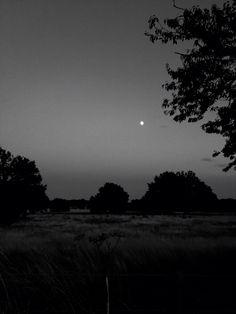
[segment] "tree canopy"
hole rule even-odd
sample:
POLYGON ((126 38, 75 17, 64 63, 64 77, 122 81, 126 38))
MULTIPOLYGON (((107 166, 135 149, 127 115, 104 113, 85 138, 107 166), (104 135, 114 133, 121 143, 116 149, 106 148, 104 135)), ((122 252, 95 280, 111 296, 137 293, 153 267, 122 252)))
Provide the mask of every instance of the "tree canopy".
POLYGON ((42 209, 47 205, 48 199, 45 192, 46 190, 46 186, 42 184, 42 179, 39 170, 36 166, 35 162, 21 156, 14 156, 9 152, 0 147, 0 201, 1 205, 0 216, 0 223, 6 223, 15 221, 21 216, 26 214, 27 211, 33 212, 42 209))
POLYGON ((210 211, 214 209, 213 207, 217 198, 210 187, 208 186, 196 176, 194 172, 190 171, 185 172, 183 171, 174 173, 166 171, 155 177, 153 182, 148 184, 148 189, 146 193, 142 199, 142 201, 145 206, 149 211, 162 212, 166 212, 179 210, 180 211, 200 210, 210 211))
POLYGON ((125 211, 127 206, 129 197, 128 193, 124 191, 124 189, 120 186, 116 184, 112 183, 105 183, 105 185, 101 187, 96 195, 91 197, 89 203, 89 207, 91 211, 91 212, 98 213, 121 213, 125 211))
POLYGON ((181 122, 185 120, 189 122, 195 122, 204 118, 207 112, 213 112, 215 116, 201 126, 208 133, 214 133, 222 135, 225 139, 225 145, 220 152, 214 152, 213 156, 217 156, 221 153, 230 160, 228 164, 223 170, 227 171, 231 168, 236 169, 236 0, 224 2, 222 7, 213 5, 211 9, 202 9, 195 5, 191 9, 179 8, 173 0, 174 6, 181 12, 177 17, 165 19, 163 23, 159 21, 158 17, 154 15, 149 18, 149 31, 145 33, 153 43, 158 41, 163 44, 172 43, 176 45, 181 42, 190 41, 191 48, 183 52, 176 52, 180 57, 183 66, 173 69, 167 64, 167 70, 172 80, 162 85, 166 90, 171 92, 171 99, 164 99, 163 106, 165 113, 173 117, 175 121, 181 122))

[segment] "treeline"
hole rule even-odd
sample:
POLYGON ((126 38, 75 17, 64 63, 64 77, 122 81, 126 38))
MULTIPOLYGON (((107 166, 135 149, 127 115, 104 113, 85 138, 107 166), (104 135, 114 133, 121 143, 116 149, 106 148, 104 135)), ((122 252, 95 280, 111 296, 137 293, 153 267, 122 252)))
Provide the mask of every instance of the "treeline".
POLYGON ((190 213, 197 212, 234 212, 236 213, 236 199, 218 199, 212 189, 197 177, 194 172, 190 171, 185 172, 165 172, 155 177, 153 182, 149 183, 147 191, 142 198, 129 201, 129 195, 122 187, 114 183, 107 183, 99 189, 97 194, 93 196, 88 200, 71 200, 55 199, 51 201, 50 207, 52 211, 68 211, 71 209, 86 209, 95 214, 115 214, 130 213, 157 214, 168 214, 176 212, 190 213))
POLYGON ((129 195, 121 186, 114 183, 105 183, 94 196, 91 196, 89 200, 81 199, 66 200, 61 198, 50 200, 46 193, 46 185, 43 185, 41 176, 35 162, 21 156, 14 156, 9 152, 0 147, 0 224, 8 224, 16 221, 24 217, 30 213, 35 213, 39 211, 64 212, 73 209, 86 209, 95 214, 122 214, 128 212, 148 214, 167 214, 175 212, 182 212, 186 213, 197 212, 236 212, 236 199, 223 199, 219 200, 211 188, 198 178, 193 171, 169 172, 164 172, 154 178, 153 182, 148 183, 148 187, 146 193, 139 199, 129 201, 129 195))
POLYGON ((48 206, 50 211, 55 212, 62 212, 69 211, 75 209, 89 209, 89 201, 85 199, 74 199, 70 200, 59 198, 53 198, 55 199, 51 200, 48 206))
POLYGON ((97 214, 101 213, 102 214, 106 213, 111 214, 127 213, 160 214, 177 212, 190 213, 196 212, 200 212, 209 213, 207 212, 216 213, 225 213, 236 212, 236 199, 229 198, 227 199, 217 199, 213 202, 207 207, 203 207, 191 206, 184 208, 179 206, 166 209, 163 210, 163 207, 161 203, 158 204, 155 209, 148 207, 144 199, 143 198, 131 200, 124 206, 120 207, 119 211, 115 211, 114 207, 110 206, 106 210, 101 207, 96 209, 91 206, 90 200, 82 199, 73 199, 71 200, 59 198, 56 198, 48 202, 47 211, 54 213, 65 212, 69 212, 72 210, 79 210, 97 214))

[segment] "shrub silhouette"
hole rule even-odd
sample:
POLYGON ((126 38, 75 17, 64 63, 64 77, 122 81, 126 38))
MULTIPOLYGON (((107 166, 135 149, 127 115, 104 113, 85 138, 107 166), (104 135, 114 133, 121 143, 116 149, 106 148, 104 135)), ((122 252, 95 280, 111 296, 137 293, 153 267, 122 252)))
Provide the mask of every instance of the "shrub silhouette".
POLYGON ((89 203, 89 208, 92 213, 122 213, 126 210, 128 202, 129 197, 128 193, 124 191, 124 189, 120 186, 116 184, 112 183, 107 183, 102 187, 101 187, 96 195, 91 197, 89 203))
POLYGON ((213 210, 216 205, 217 199, 216 195, 212 191, 212 189, 208 186, 196 176, 194 172, 190 171, 186 172, 180 171, 182 172, 165 172, 154 178, 154 181, 148 184, 148 190, 142 199, 145 205, 146 209, 152 211, 156 212, 183 211, 187 211, 196 210, 200 211, 204 210, 206 211, 213 210))
POLYGON ((38 169, 36 166, 34 161, 31 161, 24 157, 20 156, 15 157, 9 152, 0 147, 0 200, 1 204, 0 215, 0 223, 3 224, 11 223, 26 215, 28 211, 32 213, 45 208, 48 206, 48 198, 46 195, 46 186, 42 184, 42 178, 38 169))

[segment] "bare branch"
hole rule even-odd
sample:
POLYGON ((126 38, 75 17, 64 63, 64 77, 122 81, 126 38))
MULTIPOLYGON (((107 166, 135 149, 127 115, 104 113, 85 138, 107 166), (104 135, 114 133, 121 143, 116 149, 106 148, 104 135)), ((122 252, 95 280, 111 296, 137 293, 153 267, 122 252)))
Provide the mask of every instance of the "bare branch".
POLYGON ((177 52, 173 52, 176 54, 182 56, 186 56, 184 57, 189 56, 192 55, 190 53, 188 54, 177 52))
POLYGON ((184 11, 185 9, 176 5, 176 1, 174 0, 172 0, 173 4, 174 7, 180 10, 184 11))

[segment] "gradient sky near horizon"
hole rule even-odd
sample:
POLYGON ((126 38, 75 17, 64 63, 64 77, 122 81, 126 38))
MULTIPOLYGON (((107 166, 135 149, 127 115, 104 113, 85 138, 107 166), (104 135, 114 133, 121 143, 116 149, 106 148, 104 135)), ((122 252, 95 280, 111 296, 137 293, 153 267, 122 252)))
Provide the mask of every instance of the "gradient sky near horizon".
MULTIPOLYGON (((166 93, 161 86, 169 78, 164 65, 168 63, 174 67, 179 64, 179 57, 173 52, 182 49, 170 45, 152 44, 144 34, 148 27, 148 18, 153 14, 157 14, 161 19, 178 15, 178 10, 174 9, 171 0, 60 0, 0 0, 0 143, 6 149, 35 161, 48 187, 49 197, 87 198, 97 192, 98 188, 106 182, 112 182, 122 185, 133 198, 142 196, 147 188, 147 183, 152 181, 154 177, 164 171, 192 170, 203 180, 212 187, 219 197, 236 197, 236 175, 235 171, 223 172, 222 168, 228 161, 221 157, 211 158, 213 151, 223 148, 224 141, 220 136, 206 134, 200 129, 200 124, 176 123, 169 117, 164 115, 161 105, 166 93), (141 120, 145 121, 143 127, 139 124, 141 120)), ((177 4, 183 7, 195 5, 209 7, 214 3, 221 5, 224 1, 210 0, 178 0, 177 4)))

